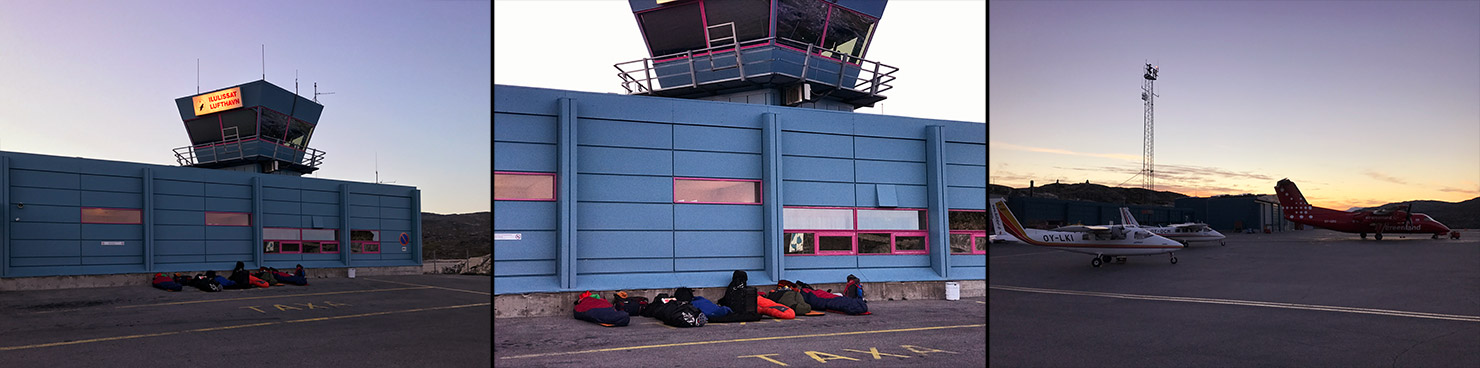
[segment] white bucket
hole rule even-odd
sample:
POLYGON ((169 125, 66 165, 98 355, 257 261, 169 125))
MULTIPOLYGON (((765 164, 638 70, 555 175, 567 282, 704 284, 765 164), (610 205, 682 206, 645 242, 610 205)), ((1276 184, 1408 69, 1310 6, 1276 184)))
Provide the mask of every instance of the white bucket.
POLYGON ((959 300, 960 294, 960 285, 956 282, 946 282, 945 285, 946 290, 945 295, 946 300, 959 300))
POLYGON ((356 274, 356 272, 354 268, 348 268, 348 278, 355 278, 356 274))

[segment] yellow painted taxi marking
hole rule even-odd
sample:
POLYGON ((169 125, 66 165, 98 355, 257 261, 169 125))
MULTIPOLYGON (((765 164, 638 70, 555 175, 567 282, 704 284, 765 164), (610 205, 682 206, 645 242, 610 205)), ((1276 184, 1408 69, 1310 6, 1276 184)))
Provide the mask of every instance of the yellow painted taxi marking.
POLYGON ((818 337, 841 336, 881 333, 920 331, 959 328, 985 327, 985 324, 967 325, 937 326, 897 329, 843 332, 799 335, 733 339, 727 340, 717 340, 638 346, 611 348, 566 352, 542 353, 502 357, 499 359, 514 359, 579 354, 654 348, 697 345, 742 342, 818 337))
POLYGON ((418 284, 400 282, 384 280, 372 279, 367 278, 367 280, 390 283, 403 285, 416 286, 438 289, 478 294, 492 296, 491 292, 486 292, 471 290, 460 289, 418 284))
MULTIPOLYGON (((821 363, 827 363, 827 360, 843 360, 860 361, 860 359, 818 351, 804 351, 803 354, 821 363)), ((923 357, 931 353, 940 353, 959 354, 961 353, 913 345, 898 345, 902 348, 923 357)), ((841 349, 845 351, 867 354, 877 360, 882 360, 884 356, 888 356, 907 359, 913 357, 911 356, 894 354, 881 352, 875 347, 870 347, 868 351, 852 349, 841 349)), ((738 358, 758 358, 782 366, 788 366, 790 365, 778 359, 770 357, 782 355, 777 353, 765 354, 736 356, 738 358)))
POLYGON ((205 332, 283 324, 312 322, 339 319, 365 317, 392 314, 474 307, 491 305, 492 302, 438 307, 422 308, 394 311, 368 313, 360 314, 303 319, 286 321, 270 322, 204 328, 188 330, 100 338, 39 344, 16 346, 0 347, 0 351, 7 351, 80 344, 152 337, 173 335, 197 332, 205 332))
POLYGON ((1127 299, 1235 305, 1291 309, 1382 315, 1416 318, 1451 320, 1473 322, 1480 322, 1480 316, 1445 314, 1336 306, 1271 302, 1225 299, 1128 294, 1035 288, 999 285, 989 285, 993 289, 1037 293, 1088 296, 1127 299))
POLYGON ((422 286, 420 287, 410 287, 381 289, 361 290, 330 292, 264 296, 203 300, 150 304, 122 306, 116 308, 121 309, 154 306, 177 305, 203 303, 234 301, 263 299, 329 295, 376 292, 408 290, 432 288, 428 286, 422 286))
MULTIPOLYGON (((295 305, 301 306, 305 308, 296 307, 292 305, 276 304, 271 306, 279 311, 296 310, 305 310, 306 307, 308 310, 317 309, 328 309, 344 307, 352 305, 342 303, 338 303, 330 301, 322 301, 319 305, 315 305, 313 302, 301 303, 292 303, 295 305)), ((266 315, 268 312, 254 305, 255 306, 249 306, 239 307, 239 309, 250 309, 266 315)))

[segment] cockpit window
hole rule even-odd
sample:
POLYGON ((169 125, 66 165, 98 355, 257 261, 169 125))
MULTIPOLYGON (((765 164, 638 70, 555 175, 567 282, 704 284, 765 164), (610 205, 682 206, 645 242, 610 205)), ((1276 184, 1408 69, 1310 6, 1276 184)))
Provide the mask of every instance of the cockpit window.
POLYGON ((1143 231, 1136 231, 1135 234, 1135 238, 1139 240, 1145 239, 1149 237, 1147 232, 1143 231))

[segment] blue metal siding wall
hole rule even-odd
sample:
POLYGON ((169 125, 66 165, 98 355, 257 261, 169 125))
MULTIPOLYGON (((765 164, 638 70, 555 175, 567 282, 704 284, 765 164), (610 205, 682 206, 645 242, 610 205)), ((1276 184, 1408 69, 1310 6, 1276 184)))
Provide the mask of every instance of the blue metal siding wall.
MULTIPOLYGON (((259 265, 260 226, 307 228, 317 226, 334 228, 339 219, 338 194, 333 190, 345 182, 304 178, 173 167, 3 152, 4 163, 0 190, 9 220, 0 238, 4 238, 4 253, 0 253, 5 276, 32 276, 216 270, 230 269, 237 260, 259 265), (141 224, 82 224, 80 214, 82 207, 128 208, 141 210, 141 224), (204 212, 253 212, 253 226, 205 226, 204 212), (254 204, 254 184, 264 181, 261 211, 254 204), (123 242, 123 245, 103 245, 103 242, 123 242)), ((377 196, 373 208, 376 230, 410 232, 413 189, 394 186, 350 183, 377 196)), ((345 266, 335 255, 269 255, 267 266, 288 267, 301 263, 308 267, 345 266)), ((404 253, 392 237, 388 247, 371 261, 353 263, 357 265, 412 265, 411 246, 404 253)))
POLYGON ((929 208, 926 125, 941 125, 941 208, 985 209, 985 126, 978 124, 757 105, 602 94, 495 85, 495 171, 562 172, 561 183, 568 178, 577 185, 559 188, 561 202, 572 201, 573 228, 567 257, 561 247, 560 202, 494 201, 495 232, 524 234, 521 241, 495 241, 495 292, 499 294, 540 291, 725 285, 733 269, 748 270, 753 284, 771 283, 774 279, 839 280, 851 272, 869 281, 939 280, 948 272, 954 279, 984 277, 984 260, 943 255, 949 248, 944 236, 930 237, 935 261, 929 255, 783 256, 780 251, 780 206, 876 207, 879 193, 894 190, 897 207, 929 208), (672 203, 673 177, 763 179, 765 206, 672 203), (560 168, 561 118, 573 120, 575 169, 560 168), (574 279, 562 286, 560 262, 573 261, 574 279), (769 138, 763 128, 769 121, 776 128, 769 138), (932 263, 950 267, 933 271, 932 263), (763 151, 765 141, 776 146, 763 151))

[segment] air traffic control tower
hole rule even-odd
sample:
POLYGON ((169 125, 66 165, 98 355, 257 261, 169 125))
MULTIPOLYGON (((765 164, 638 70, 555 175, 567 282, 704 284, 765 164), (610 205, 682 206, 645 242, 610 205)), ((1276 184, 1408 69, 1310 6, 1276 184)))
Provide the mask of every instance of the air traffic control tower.
POLYGON ((308 146, 324 107, 314 101, 262 80, 242 84, 191 96, 182 97, 175 100, 191 145, 174 149, 176 160, 182 166, 260 173, 301 176, 316 171, 325 153, 308 146))
POLYGON ((864 58, 887 1, 883 0, 736 0, 714 1, 628 0, 648 49, 648 58, 615 64, 624 89, 630 94, 851 111, 860 107, 870 107, 884 99, 897 68, 864 58))

